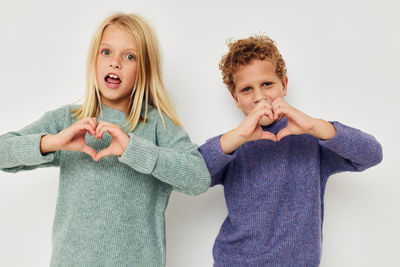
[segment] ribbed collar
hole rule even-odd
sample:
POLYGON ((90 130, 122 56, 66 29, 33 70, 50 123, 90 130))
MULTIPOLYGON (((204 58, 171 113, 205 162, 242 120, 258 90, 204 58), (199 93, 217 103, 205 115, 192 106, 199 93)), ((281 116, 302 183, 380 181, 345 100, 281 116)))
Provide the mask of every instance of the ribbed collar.
POLYGON ((270 125, 266 126, 262 126, 263 131, 267 131, 272 133, 276 135, 279 131, 287 126, 287 119, 284 115, 280 120, 275 122, 270 125))
POLYGON ((98 117, 100 121, 101 120, 107 121, 112 123, 116 123, 120 125, 124 125, 126 122, 126 113, 122 111, 111 108, 102 103, 101 105, 101 109, 98 117))
MULTIPOLYGON (((101 109, 99 114, 98 119, 106 121, 120 125, 122 127, 126 126, 127 122, 127 116, 126 112, 114 109, 102 103, 101 105, 101 109)), ((144 116, 145 110, 145 105, 142 105, 141 112, 141 116, 144 116)), ((153 106, 149 104, 148 107, 148 115, 153 108, 153 106)))

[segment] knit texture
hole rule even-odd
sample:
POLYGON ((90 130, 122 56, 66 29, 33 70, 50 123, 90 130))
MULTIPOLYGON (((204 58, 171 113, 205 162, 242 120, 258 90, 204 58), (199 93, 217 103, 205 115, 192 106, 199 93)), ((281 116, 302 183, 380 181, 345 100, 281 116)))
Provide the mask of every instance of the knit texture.
MULTIPOLYGON (((158 111, 150 106, 147 117, 148 122, 139 124, 133 132, 129 132, 130 142, 123 156, 108 156, 95 163, 85 152, 59 151, 42 156, 40 152, 40 141, 42 136, 57 133, 73 124, 77 120, 71 117, 71 110, 76 107, 66 106, 46 113, 42 118, 17 132, 10 132, 0 136, 0 169, 7 172, 14 172, 42 167, 59 166, 60 170, 59 190, 53 229, 53 245, 51 266, 113 266, 165 266, 165 225, 164 214, 170 194, 173 189, 189 194, 198 194, 204 192, 209 188, 210 176, 203 158, 182 128, 175 124, 164 114, 165 129, 158 111)), ((103 106, 98 119, 117 124, 124 128, 126 124, 126 113, 103 106)), ((107 132, 101 141, 86 134, 86 143, 97 151, 107 148, 111 141, 111 137, 107 132)))
MULTIPOLYGON (((322 141, 310 135, 291 135, 278 142, 263 140, 248 142, 229 155, 222 153, 219 136, 212 138, 199 148, 205 159, 212 177, 211 187, 218 184, 224 185, 224 194, 229 214, 223 223, 214 245, 213 253, 216 266, 247 266, 318 266, 321 258, 322 229, 324 205, 324 193, 327 179, 330 175, 343 171, 360 171, 377 164, 382 160, 382 148, 375 138, 358 130, 348 127, 337 122, 333 122, 336 129, 336 136, 328 141, 322 141)), ((276 134, 287 125, 287 118, 283 117, 281 120, 262 129, 276 134)))

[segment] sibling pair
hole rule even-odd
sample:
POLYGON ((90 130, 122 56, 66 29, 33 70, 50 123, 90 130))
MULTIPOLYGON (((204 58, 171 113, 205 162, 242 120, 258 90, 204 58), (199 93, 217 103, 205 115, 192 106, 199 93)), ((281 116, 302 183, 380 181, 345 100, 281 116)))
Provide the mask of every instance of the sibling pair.
POLYGON ((162 81, 157 41, 150 27, 137 15, 115 14, 104 21, 94 36, 89 55, 85 102, 80 106, 67 106, 48 112, 39 120, 16 132, 11 132, 0 136, 0 170, 12 172, 50 166, 60 166, 60 183, 53 232, 53 249, 51 266, 165 266, 165 227, 164 214, 171 191, 176 190, 189 194, 203 194, 211 186, 223 184, 228 211, 228 215, 215 242, 214 251, 215 266, 317 266, 320 260, 322 235, 323 199, 327 177, 341 171, 361 171, 380 162, 382 157, 381 146, 373 137, 342 124, 313 118, 297 110, 285 102, 288 81, 284 61, 272 40, 267 37, 252 37, 232 43, 220 64, 224 81, 238 106, 246 116, 239 126, 223 135, 212 138, 198 149, 189 139, 172 108, 162 81))

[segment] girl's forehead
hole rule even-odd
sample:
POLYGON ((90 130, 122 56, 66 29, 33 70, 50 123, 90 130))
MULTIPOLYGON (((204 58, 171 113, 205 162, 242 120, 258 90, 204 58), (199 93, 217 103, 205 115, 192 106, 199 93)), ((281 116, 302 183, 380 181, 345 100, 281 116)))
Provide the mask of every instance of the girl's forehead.
POLYGON ((103 32, 102 37, 100 42, 101 44, 106 43, 110 45, 113 44, 123 44, 127 45, 129 44, 134 47, 131 48, 136 48, 136 41, 132 33, 130 33, 125 29, 121 26, 116 24, 113 24, 106 27, 103 32))

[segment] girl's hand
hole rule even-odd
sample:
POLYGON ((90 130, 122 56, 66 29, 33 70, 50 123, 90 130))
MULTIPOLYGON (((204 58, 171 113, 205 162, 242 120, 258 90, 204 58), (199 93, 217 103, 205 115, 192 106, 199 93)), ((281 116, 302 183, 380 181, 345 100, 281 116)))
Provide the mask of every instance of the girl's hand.
POLYGON ((274 115, 274 121, 284 115, 288 119, 288 123, 286 128, 282 129, 277 135, 277 141, 279 141, 283 138, 289 135, 309 134, 321 139, 327 140, 333 138, 336 133, 334 126, 330 123, 326 121, 318 119, 313 118, 298 110, 289 105, 283 98, 278 98, 272 103, 272 107, 274 115))
POLYGON ((261 101, 246 117, 238 127, 230 131, 224 135, 220 139, 220 143, 222 150, 225 154, 229 154, 236 150, 240 146, 247 142, 256 140, 265 139, 276 141, 276 136, 269 132, 263 131, 260 125, 260 121, 265 115, 268 119, 273 120, 273 116, 272 107, 267 101, 261 101))
POLYGON ((65 129, 57 134, 53 135, 47 135, 42 137, 40 147, 42 155, 43 154, 60 150, 79 151, 83 152, 95 159, 96 155, 96 151, 85 143, 85 137, 86 133, 90 133, 89 134, 94 136, 97 125, 97 120, 94 118, 85 118, 73 124, 69 127, 65 129))
POLYGON ((123 130, 120 126, 115 124, 104 121, 100 121, 96 129, 95 137, 101 140, 105 132, 107 132, 111 135, 112 139, 110 146, 98 152, 95 156, 94 161, 98 161, 102 158, 107 156, 114 155, 120 156, 125 152, 130 140, 130 137, 123 130))

